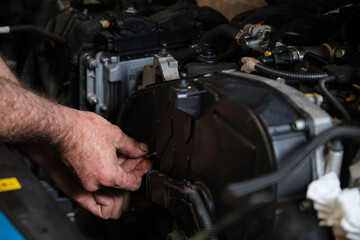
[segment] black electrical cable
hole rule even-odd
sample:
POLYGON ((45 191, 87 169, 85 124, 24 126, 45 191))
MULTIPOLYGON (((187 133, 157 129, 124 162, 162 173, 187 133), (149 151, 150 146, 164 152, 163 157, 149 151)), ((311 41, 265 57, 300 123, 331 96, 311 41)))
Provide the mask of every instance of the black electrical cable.
POLYGON ((321 90, 326 97, 333 105, 342 115, 345 119, 347 124, 351 125, 352 124, 352 120, 350 115, 343 105, 330 93, 326 86, 327 83, 331 82, 335 82, 336 79, 335 76, 328 76, 328 77, 320 79, 319 82, 319 86, 321 90))
MULTIPOLYGON (((209 214, 199 194, 196 190, 192 189, 185 192, 195 210, 195 214, 196 214, 200 223, 200 226, 202 230, 207 231, 213 231, 213 227, 210 215, 209 214)), ((211 235, 206 239, 213 240, 217 240, 217 238, 215 235, 211 235)))
MULTIPOLYGON (((203 230, 188 240, 209 240, 212 236, 221 234, 243 220, 247 220, 249 216, 253 216, 257 214, 261 214, 264 208, 273 206, 273 201, 264 201, 259 203, 249 200, 239 204, 240 207, 237 208, 216 223, 212 230, 203 230)), ((268 199, 263 199, 266 200, 268 199)))
POLYGON ((315 73, 311 74, 297 73, 281 70, 273 68, 269 66, 264 65, 260 63, 256 63, 258 64, 255 64, 255 68, 258 72, 274 77, 279 77, 287 79, 299 80, 304 81, 316 81, 322 78, 324 78, 328 76, 328 74, 326 73, 315 73))
POLYGON ((301 148, 293 154, 290 158, 289 164, 280 169, 276 171, 250 180, 237 183, 229 184, 226 188, 226 192, 229 196, 238 198, 245 196, 249 194, 266 188, 278 183, 294 173, 296 170, 309 160, 316 150, 330 140, 335 138, 337 139, 347 137, 360 137, 360 127, 344 126, 339 127, 334 127, 324 131, 317 136, 312 139, 307 145, 301 148))
POLYGON ((31 25, 13 25, 15 26, 10 26, 10 32, 20 32, 29 31, 38 33, 44 36, 50 38, 48 39, 54 40, 58 42, 65 43, 66 41, 66 39, 58 35, 45 30, 39 27, 31 25))

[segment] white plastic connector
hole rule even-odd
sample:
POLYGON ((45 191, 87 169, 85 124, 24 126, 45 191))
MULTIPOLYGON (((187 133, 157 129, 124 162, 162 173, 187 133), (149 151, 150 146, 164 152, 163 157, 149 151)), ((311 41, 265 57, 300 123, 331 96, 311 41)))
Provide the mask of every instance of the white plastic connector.
POLYGON ((10 32, 10 26, 1 26, 0 29, 0 34, 5 34, 10 32))
POLYGON ((249 57, 243 57, 241 60, 241 61, 243 64, 241 68, 241 72, 242 71, 246 73, 251 73, 256 71, 255 66, 255 64, 259 63, 259 61, 257 59, 249 57))

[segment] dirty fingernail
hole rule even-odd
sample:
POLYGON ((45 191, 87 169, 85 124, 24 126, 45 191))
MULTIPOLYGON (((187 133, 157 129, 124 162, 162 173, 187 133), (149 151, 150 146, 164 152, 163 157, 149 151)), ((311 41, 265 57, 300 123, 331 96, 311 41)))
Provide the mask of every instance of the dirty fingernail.
POLYGON ((139 145, 140 149, 144 152, 148 152, 148 146, 144 143, 139 143, 139 145))

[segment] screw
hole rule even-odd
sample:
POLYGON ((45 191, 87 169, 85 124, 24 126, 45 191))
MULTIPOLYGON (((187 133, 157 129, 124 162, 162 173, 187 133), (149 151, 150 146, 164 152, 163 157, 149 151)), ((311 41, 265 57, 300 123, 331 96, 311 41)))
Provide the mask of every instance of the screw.
POLYGON ((159 55, 162 57, 166 57, 168 55, 167 51, 166 47, 167 49, 167 44, 165 42, 161 42, 161 48, 159 52, 159 55))

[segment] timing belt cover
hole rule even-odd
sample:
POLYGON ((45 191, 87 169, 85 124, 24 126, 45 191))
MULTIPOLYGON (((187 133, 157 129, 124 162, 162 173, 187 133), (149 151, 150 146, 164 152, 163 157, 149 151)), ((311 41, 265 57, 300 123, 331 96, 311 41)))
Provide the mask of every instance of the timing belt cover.
MULTIPOLYGON (((191 182, 201 182, 205 184, 213 196, 217 218, 232 209, 222 199, 222 191, 227 184, 253 178, 277 170, 283 165, 288 163, 288 156, 296 149, 304 145, 313 134, 314 122, 306 111, 296 105, 291 98, 274 87, 263 82, 226 74, 220 74, 213 77, 165 82, 151 85, 145 89, 137 91, 123 113, 122 117, 121 126, 126 133, 139 141, 146 142, 152 150, 157 151, 157 159, 153 167, 159 171, 177 179, 185 179, 191 182), (306 123, 307 128, 300 130, 294 130, 291 125, 298 119, 303 119, 306 123)), ((307 186, 313 176, 314 169, 309 160, 298 172, 282 183, 267 190, 274 196, 274 201, 297 194, 304 194, 307 186)), ((264 233, 266 227, 271 227, 275 211, 270 211, 267 216, 253 226, 252 234, 264 233)), ((304 100, 308 101, 304 95, 304 100)))

